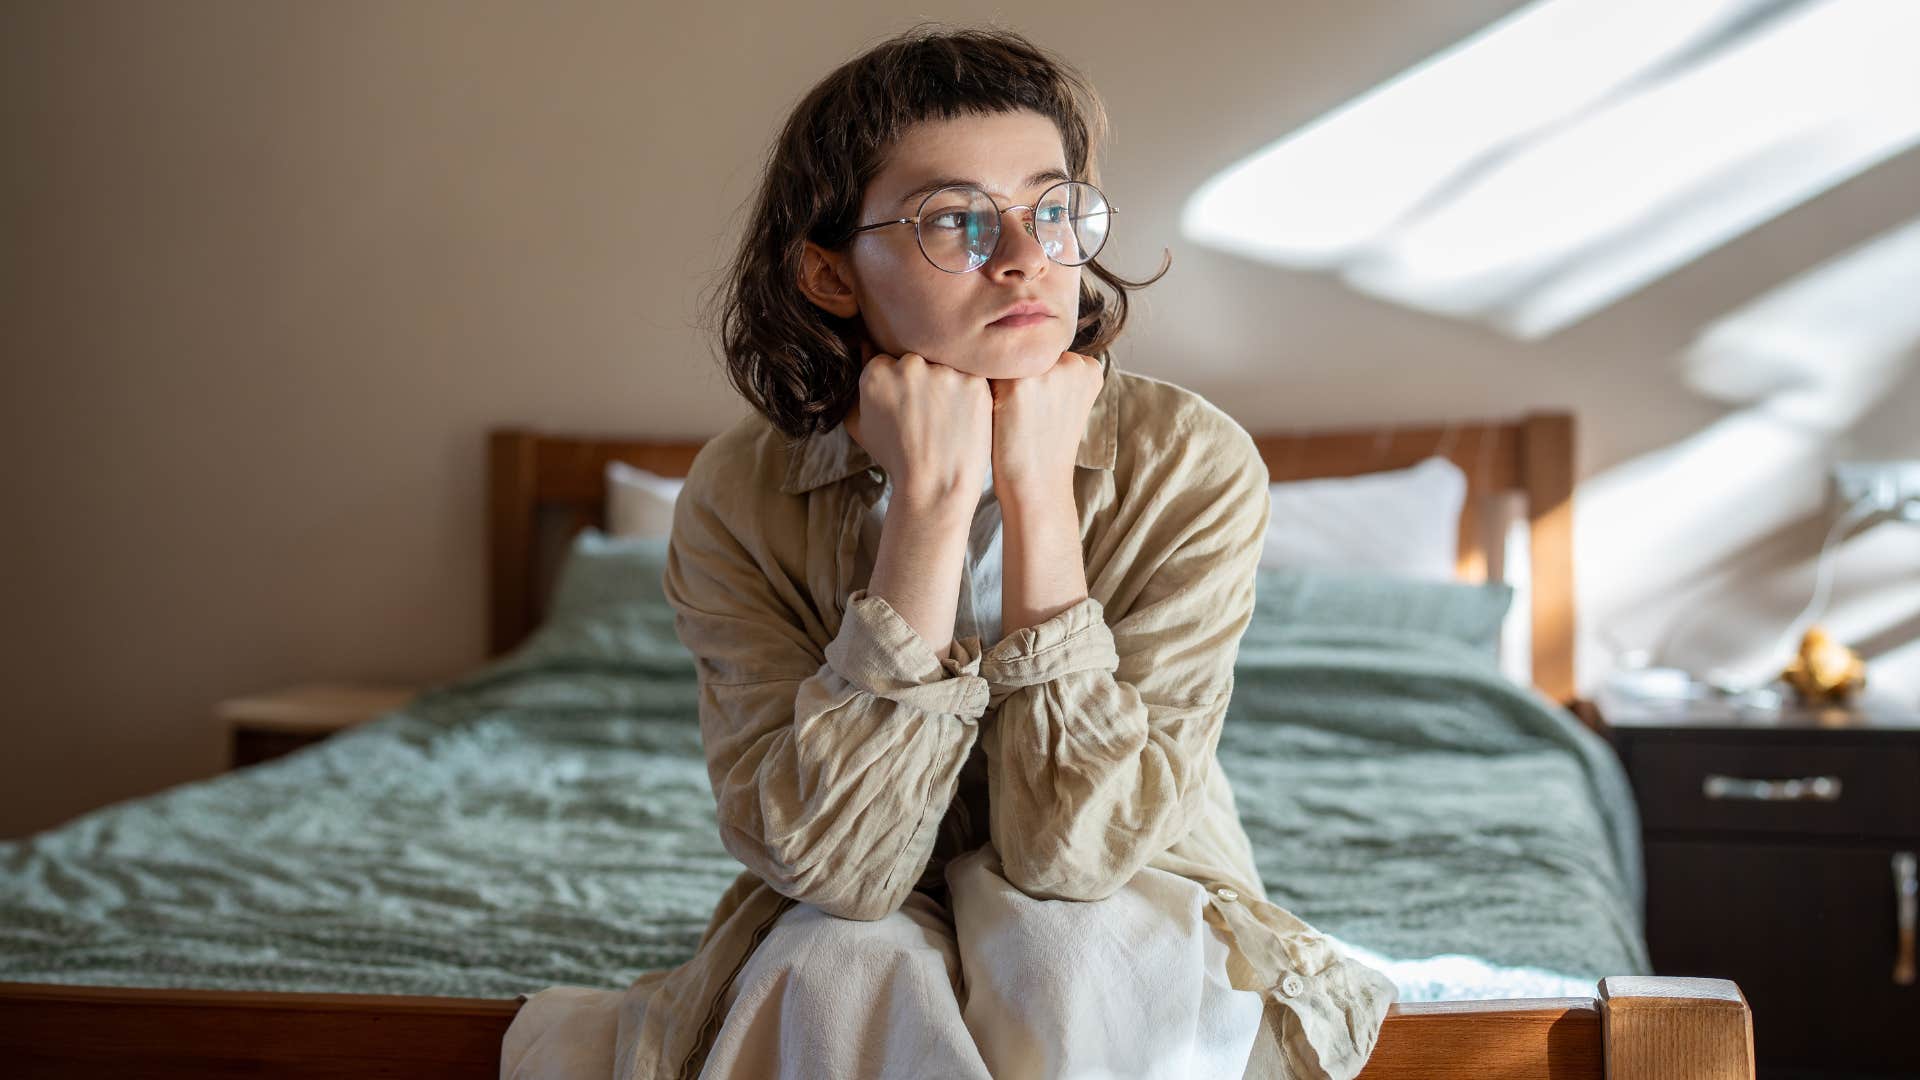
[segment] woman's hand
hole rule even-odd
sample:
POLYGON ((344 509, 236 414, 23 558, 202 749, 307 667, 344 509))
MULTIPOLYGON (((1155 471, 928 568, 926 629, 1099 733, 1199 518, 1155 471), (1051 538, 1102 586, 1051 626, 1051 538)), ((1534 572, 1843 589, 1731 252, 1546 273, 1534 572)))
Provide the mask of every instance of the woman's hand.
POLYGON ((895 500, 929 505, 954 500, 964 502, 969 512, 978 499, 993 446, 994 402, 988 380, 907 352, 898 357, 875 353, 863 343, 864 364, 859 383, 861 397, 845 419, 849 435, 872 456, 892 480, 895 500))
POLYGON ((1003 501, 1030 493, 1071 492, 1074 465, 1093 404, 1103 386, 1103 367, 1099 359, 1068 351, 1045 372, 1028 378, 992 381, 992 435, 991 458, 996 490, 1003 501))

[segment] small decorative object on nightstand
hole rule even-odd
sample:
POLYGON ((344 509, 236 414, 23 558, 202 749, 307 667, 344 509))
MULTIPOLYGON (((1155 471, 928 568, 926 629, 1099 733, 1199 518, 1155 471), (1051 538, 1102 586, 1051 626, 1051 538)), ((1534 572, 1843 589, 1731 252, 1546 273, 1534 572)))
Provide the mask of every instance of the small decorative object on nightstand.
POLYGON ((1806 630, 1796 656, 1779 675, 1794 690, 1801 702, 1811 704, 1846 704, 1865 684, 1866 666, 1858 655, 1833 639, 1818 625, 1806 630))
POLYGON ((1920 854, 1920 708, 1865 694, 1849 706, 1802 704, 1782 692, 1730 697, 1703 691, 1683 696, 1655 697, 1602 692, 1595 705, 1629 773, 1640 809, 1647 876, 1647 937, 1656 973, 1733 979, 1751 1002, 1760 1080, 1793 1066, 1920 1075, 1920 985, 1915 982, 1916 854, 1920 854))
POLYGON ((230 768, 237 768, 278 757, 401 707, 419 692, 409 687, 316 683, 224 701, 217 708, 217 716, 231 726, 230 768))

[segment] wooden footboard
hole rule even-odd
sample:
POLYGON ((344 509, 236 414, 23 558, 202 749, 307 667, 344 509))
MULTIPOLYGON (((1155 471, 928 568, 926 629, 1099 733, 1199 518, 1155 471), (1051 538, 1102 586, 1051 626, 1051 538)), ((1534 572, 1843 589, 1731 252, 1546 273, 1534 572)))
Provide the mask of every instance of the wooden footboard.
MULTIPOLYGON (((518 1008, 514 1000, 136 989, 0 983, 0 1059, 10 1077, 206 1078, 223 1076, 476 1078, 497 1076, 502 1038, 518 1008)), ((1599 998, 1513 999, 1394 1004, 1362 1078, 1380 1080, 1753 1080, 1754 1056, 1750 1008, 1735 984, 1726 980, 1627 976, 1602 979, 1599 998)))
POLYGON ((1360 1076, 1365 1080, 1691 1080, 1754 1080, 1754 1046, 1750 1007, 1734 982, 1723 979, 1622 976, 1601 979, 1599 998, 1513 999, 1403 1003, 1392 1006, 1371 1058, 1360 1076))
POLYGON ((0 1060, 8 1077, 211 1078, 247 1075, 297 1078, 402 1077, 496 1077, 502 1039, 518 1008, 517 1000, 393 996, 144 989, 0 983, 0 1060))

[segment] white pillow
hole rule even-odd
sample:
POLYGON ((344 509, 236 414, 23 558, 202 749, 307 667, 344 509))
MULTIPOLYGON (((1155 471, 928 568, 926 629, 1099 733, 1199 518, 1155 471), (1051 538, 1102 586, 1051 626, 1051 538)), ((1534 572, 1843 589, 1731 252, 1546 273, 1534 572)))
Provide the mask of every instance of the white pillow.
POLYGON ((606 534, 613 537, 636 537, 667 538, 671 536, 674 505, 685 478, 662 476, 614 459, 605 468, 606 488, 606 534))
POLYGON ((1465 473, 1445 457, 1434 456, 1406 469, 1384 471, 1343 478, 1321 478, 1270 484, 1272 514, 1260 565, 1264 567, 1307 567, 1376 571, 1423 579, 1454 580, 1460 518, 1467 489, 1465 473))

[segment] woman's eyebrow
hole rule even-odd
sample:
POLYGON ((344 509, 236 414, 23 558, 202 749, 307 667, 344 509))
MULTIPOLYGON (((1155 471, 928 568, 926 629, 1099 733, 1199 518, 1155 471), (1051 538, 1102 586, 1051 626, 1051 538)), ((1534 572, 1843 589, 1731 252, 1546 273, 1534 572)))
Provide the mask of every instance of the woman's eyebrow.
MULTIPOLYGON (((956 177, 941 177, 926 181, 907 192, 897 201, 896 206, 901 206, 914 199, 945 187, 956 186, 970 186, 986 190, 978 180, 956 177)), ((1048 167, 1035 172, 1023 182, 1022 188, 1031 188, 1045 182, 1072 179, 1064 171, 1056 167, 1048 167)), ((995 196, 1006 197, 1004 192, 988 192, 995 196)))

